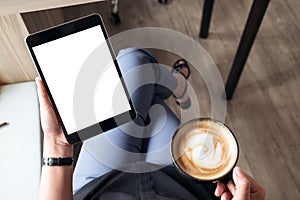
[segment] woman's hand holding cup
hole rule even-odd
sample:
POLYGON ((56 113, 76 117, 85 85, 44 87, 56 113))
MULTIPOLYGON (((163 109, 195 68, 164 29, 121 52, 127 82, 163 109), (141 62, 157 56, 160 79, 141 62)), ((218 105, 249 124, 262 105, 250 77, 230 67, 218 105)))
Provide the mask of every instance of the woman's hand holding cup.
POLYGON ((245 173, 244 173, 240 167, 235 167, 233 171, 233 179, 234 183, 231 181, 226 185, 220 182, 217 183, 217 187, 215 191, 215 195, 222 198, 220 199, 222 200, 264 200, 266 195, 266 192, 264 188, 251 177, 245 173))

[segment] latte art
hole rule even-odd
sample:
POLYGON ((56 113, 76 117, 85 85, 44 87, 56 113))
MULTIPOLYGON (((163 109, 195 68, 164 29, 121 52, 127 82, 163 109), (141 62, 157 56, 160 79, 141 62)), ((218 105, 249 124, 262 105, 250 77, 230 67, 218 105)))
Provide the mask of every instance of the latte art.
POLYGON ((237 144, 235 139, 231 133, 230 130, 218 123, 207 119, 208 120, 194 120, 185 125, 178 130, 175 135, 172 142, 172 153, 176 164, 181 170, 193 177, 202 180, 216 180, 228 173, 236 163, 238 150, 237 144))

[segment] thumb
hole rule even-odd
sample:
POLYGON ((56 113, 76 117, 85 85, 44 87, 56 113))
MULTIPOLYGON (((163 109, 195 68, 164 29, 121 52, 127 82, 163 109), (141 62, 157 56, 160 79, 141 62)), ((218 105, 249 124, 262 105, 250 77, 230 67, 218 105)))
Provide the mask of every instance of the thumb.
POLYGON ((234 171, 233 172, 233 179, 236 186, 236 190, 234 195, 234 199, 239 200, 250 200, 250 182, 247 178, 247 177, 240 167, 235 167, 234 171))
POLYGON ((49 109, 50 105, 51 105, 49 100, 48 95, 44 86, 41 79, 38 77, 36 77, 35 80, 37 87, 37 91, 40 104, 40 108, 45 108, 49 109))
POLYGON ((38 96, 40 101, 43 102, 47 100, 47 95, 43 84, 40 78, 38 77, 36 77, 35 80, 37 87, 38 96))

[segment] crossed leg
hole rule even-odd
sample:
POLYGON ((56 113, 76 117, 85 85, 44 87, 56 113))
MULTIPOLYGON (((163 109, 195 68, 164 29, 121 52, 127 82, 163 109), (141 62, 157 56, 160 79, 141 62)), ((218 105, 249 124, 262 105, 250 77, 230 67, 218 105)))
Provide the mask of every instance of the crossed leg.
POLYGON ((171 95, 180 87, 180 77, 176 77, 170 71, 158 64, 157 60, 148 52, 142 49, 131 48, 120 51, 117 59, 126 84, 128 88, 131 98, 138 115, 136 119, 126 124, 90 139, 83 144, 73 176, 73 194, 83 186, 94 179, 122 166, 140 161, 144 161, 160 165, 167 165, 171 164, 171 158, 169 154, 169 145, 173 134, 179 124, 179 120, 163 101, 171 95))

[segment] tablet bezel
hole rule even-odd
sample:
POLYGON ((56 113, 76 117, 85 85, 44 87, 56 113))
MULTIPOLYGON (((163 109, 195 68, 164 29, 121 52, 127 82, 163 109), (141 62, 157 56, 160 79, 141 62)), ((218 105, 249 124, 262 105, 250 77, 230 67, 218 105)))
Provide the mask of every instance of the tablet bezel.
POLYGON ((81 142, 86 139, 90 138, 106 131, 116 127, 133 119, 136 117, 136 112, 133 105, 124 81, 112 47, 107 34, 104 24, 100 15, 98 14, 93 14, 88 16, 70 21, 33 34, 28 35, 25 40, 30 53, 34 63, 37 71, 42 80, 52 105, 58 119, 60 123, 68 143, 73 144, 81 142), (123 113, 92 125, 76 132, 68 134, 62 119, 58 111, 57 107, 53 98, 50 91, 43 73, 33 50, 33 47, 67 36, 99 25, 106 40, 106 42, 113 60, 127 97, 129 103, 131 108, 129 111, 123 113))

